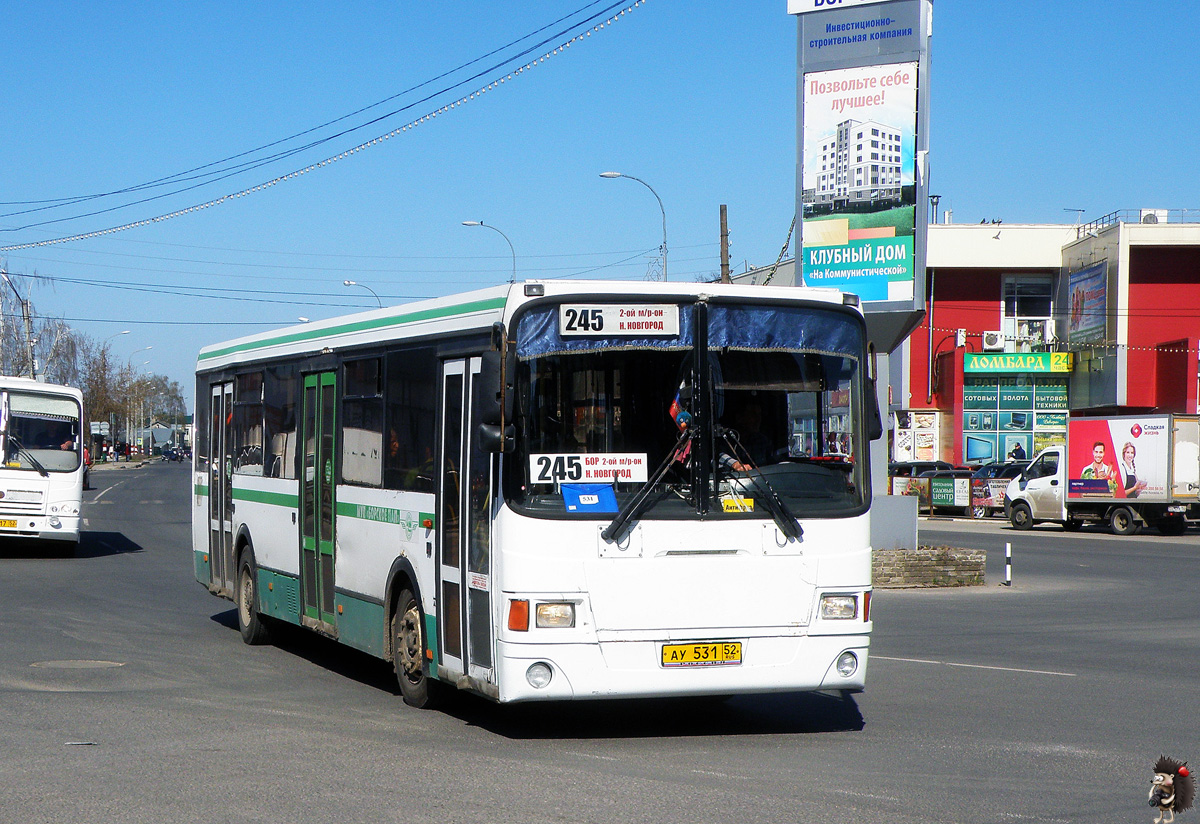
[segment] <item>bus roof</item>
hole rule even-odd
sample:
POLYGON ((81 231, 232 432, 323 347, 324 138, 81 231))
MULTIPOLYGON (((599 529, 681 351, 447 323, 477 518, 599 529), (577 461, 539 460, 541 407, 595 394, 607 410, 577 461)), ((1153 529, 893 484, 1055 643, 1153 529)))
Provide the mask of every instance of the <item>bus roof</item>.
POLYGON ((33 393, 68 395, 82 402, 82 391, 78 388, 64 385, 54 384, 22 377, 0 376, 0 390, 16 390, 33 393))
POLYGON ((295 325, 207 346, 198 355, 197 372, 218 369, 242 362, 300 355, 323 349, 338 349, 397 339, 434 337, 466 332, 489 330, 497 322, 509 323, 521 304, 541 298, 590 297, 601 299, 612 294, 655 299, 707 295, 780 300, 804 300, 836 304, 851 303, 840 290, 825 288, 751 286, 741 284, 564 280, 520 282, 295 325))

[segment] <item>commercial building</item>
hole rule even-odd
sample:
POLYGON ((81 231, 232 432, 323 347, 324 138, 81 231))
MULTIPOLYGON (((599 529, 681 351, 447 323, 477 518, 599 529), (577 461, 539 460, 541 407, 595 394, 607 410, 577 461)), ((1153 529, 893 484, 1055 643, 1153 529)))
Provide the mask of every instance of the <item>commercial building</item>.
MULTIPOLYGON (((929 227, 925 319, 889 358, 890 456, 893 460, 946 460, 958 464, 975 464, 1023 453, 1031 457, 1040 448, 1064 439, 1067 415, 1158 412, 1200 413, 1200 210, 1146 209, 1113 213, 1082 225, 939 224, 929 227)), ((777 267, 772 283, 794 283, 794 261, 777 267)), ((739 279, 762 283, 770 269, 762 269, 739 279)))

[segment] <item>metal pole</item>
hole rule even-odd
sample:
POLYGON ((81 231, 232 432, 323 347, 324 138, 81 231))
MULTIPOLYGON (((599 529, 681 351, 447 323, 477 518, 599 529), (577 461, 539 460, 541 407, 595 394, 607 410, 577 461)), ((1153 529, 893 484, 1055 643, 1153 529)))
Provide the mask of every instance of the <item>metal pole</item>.
POLYGON ((1006 543, 1005 577, 1004 587, 1005 586, 1011 587, 1012 583, 1012 554, 1011 543, 1006 543))
POLYGON ((667 281, 667 239, 665 210, 662 200, 654 189, 647 183, 639 178, 619 172, 605 172, 600 174, 600 176, 608 179, 625 178, 636 181, 649 189, 656 199, 660 208, 662 215, 662 243, 661 247, 662 265, 662 280, 667 281))
POLYGON ((509 246, 512 257, 512 273, 510 279, 510 284, 515 283, 516 269, 516 261, 515 250, 511 241, 506 234, 497 228, 482 221, 462 221, 462 225, 467 226, 478 226, 491 229, 501 235, 509 246))

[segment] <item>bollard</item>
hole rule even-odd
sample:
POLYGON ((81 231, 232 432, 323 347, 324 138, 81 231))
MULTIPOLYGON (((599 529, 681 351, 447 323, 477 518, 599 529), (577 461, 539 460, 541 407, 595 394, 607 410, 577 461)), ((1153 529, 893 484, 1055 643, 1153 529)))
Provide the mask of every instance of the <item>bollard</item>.
POLYGON ((1005 574, 1005 580, 1003 584, 1005 586, 1011 587, 1012 579, 1012 570, 1011 543, 1006 543, 1005 574))

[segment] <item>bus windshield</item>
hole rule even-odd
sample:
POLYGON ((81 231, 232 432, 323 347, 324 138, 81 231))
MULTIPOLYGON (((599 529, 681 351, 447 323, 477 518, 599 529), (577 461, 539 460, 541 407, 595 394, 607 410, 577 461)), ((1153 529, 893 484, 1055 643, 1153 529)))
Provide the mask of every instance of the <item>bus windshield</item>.
POLYGON ((533 515, 609 517, 639 492, 647 499, 640 509, 657 517, 779 518, 776 500, 794 517, 843 517, 865 509, 861 323, 849 313, 815 306, 737 305, 678 306, 678 333, 654 339, 559 335, 567 309, 533 309, 518 321, 517 450, 506 462, 506 497, 533 515))
POLYGON ((68 397, 17 390, 7 390, 0 399, 0 437, 6 469, 25 470, 45 475, 51 472, 72 472, 80 467, 80 430, 81 408, 75 400, 68 397))

